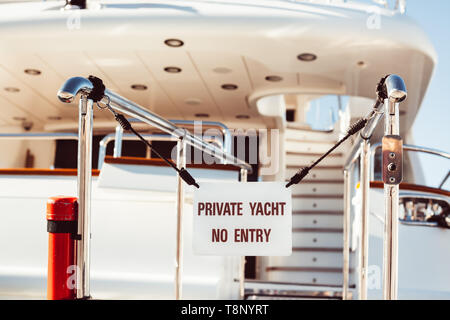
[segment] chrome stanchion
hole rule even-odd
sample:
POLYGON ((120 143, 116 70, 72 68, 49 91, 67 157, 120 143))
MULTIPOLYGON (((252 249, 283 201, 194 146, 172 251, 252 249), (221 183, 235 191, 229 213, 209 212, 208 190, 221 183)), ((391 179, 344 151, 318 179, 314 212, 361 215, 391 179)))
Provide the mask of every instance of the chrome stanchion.
POLYGON ((406 87, 403 81, 399 76, 391 75, 386 80, 387 98, 385 101, 385 135, 382 141, 382 169, 384 186, 385 206, 384 252, 383 279, 383 298, 387 300, 396 300, 398 297, 398 219, 399 197, 399 185, 402 180, 402 140, 399 134, 399 103, 406 98, 406 87))
POLYGON ((359 300, 367 300, 367 276, 368 266, 369 234, 369 230, 368 226, 369 220, 369 199, 370 183, 369 179, 370 169, 370 144, 368 140, 364 139, 361 143, 360 171, 361 191, 362 196, 361 213, 361 236, 360 243, 361 247, 360 256, 360 268, 361 268, 359 276, 359 300))
MULTIPOLYGON (((240 260, 239 269, 239 296, 242 301, 245 297, 245 270, 246 258, 245 256, 241 256, 240 260)), ((241 178, 241 182, 247 182, 247 173, 248 173, 246 169, 242 169, 240 170, 241 178)))
POLYGON ((343 228, 343 277, 342 300, 348 300, 349 278, 349 269, 350 247, 350 216, 351 198, 350 200, 351 190, 350 173, 348 169, 344 169, 344 205, 343 228))
MULTIPOLYGON (((183 254, 183 235, 182 231, 184 199, 184 187, 183 180, 178 175, 176 198, 176 210, 177 214, 176 219, 177 219, 176 226, 176 246, 175 287, 175 299, 179 301, 182 297, 182 290, 183 254)), ((180 169, 186 167, 186 143, 184 139, 180 139, 177 143, 177 167, 180 169)))
POLYGON ((80 237, 77 242, 76 256, 76 260, 78 268, 77 273, 77 286, 76 295, 78 299, 90 298, 90 226, 91 204, 92 157, 93 114, 93 101, 83 94, 79 103, 79 122, 78 145, 78 163, 77 167, 78 193, 78 234, 80 237))
POLYGON ((115 140, 114 144, 113 157, 116 158, 121 157, 122 153, 122 144, 123 132, 123 128, 119 125, 117 125, 115 131, 115 140))

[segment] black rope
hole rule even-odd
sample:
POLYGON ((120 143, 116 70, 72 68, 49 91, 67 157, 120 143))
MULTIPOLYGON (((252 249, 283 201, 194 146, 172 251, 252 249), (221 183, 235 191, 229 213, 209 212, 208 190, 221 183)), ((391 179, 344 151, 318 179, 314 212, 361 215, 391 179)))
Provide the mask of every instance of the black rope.
MULTIPOLYGON (((286 189, 287 188, 294 184, 298 184, 309 172, 313 168, 345 141, 350 137, 358 132, 364 128, 367 124, 370 118, 375 115, 376 111, 375 108, 367 118, 362 118, 348 128, 346 136, 339 141, 329 150, 323 155, 313 163, 310 166, 304 167, 297 172, 290 180, 286 185, 286 189)), ((384 103, 384 100, 388 98, 387 91, 385 84, 385 81, 389 75, 385 75, 387 76, 382 77, 378 83, 376 89, 377 98, 377 102, 374 106, 378 106, 384 103)), ((361 137, 365 139, 365 137, 361 137)))
POLYGON ((298 184, 309 172, 313 168, 331 153, 345 141, 350 137, 358 132, 365 127, 368 121, 366 118, 362 118, 348 128, 346 135, 324 154, 308 167, 304 167, 297 172, 290 180, 286 185, 286 189, 287 188, 294 184, 298 184))
MULTIPOLYGON (((113 112, 116 120, 121 126, 125 131, 130 131, 134 134, 143 142, 150 148, 151 148, 154 153, 163 160, 170 166, 177 171, 180 177, 189 185, 193 185, 198 188, 200 187, 195 180, 185 168, 180 169, 170 160, 161 154, 155 149, 153 145, 144 138, 133 128, 128 120, 121 114, 113 112)), ((112 111, 114 110, 109 109, 112 111)))

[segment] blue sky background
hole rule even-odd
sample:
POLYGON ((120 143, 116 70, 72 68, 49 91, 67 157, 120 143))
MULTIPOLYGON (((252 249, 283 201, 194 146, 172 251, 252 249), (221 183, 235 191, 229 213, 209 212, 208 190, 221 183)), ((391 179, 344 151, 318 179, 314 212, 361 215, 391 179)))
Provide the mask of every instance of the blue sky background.
MULTIPOLYGON (((433 44, 438 54, 438 63, 435 67, 434 74, 418 115, 412 128, 412 132, 415 145, 427 147, 445 151, 450 153, 450 16, 450 0, 408 0, 407 5, 407 15, 418 23, 424 30, 433 44)), ((333 128, 333 124, 337 119, 337 99, 335 95, 322 97, 311 104, 307 119, 312 128, 318 130, 328 130, 333 128)), ((419 156, 424 174, 425 182, 417 180, 417 183, 423 183, 429 186, 438 187, 450 168, 450 160, 431 155, 420 153, 419 156)), ((444 187, 450 190, 450 178, 444 187)), ((367 3, 373 3, 373 1, 366 0, 367 3)))
MULTIPOLYGON (((418 115, 413 126, 413 135, 416 145, 425 146, 450 152, 450 16, 450 0, 430 0, 426 1, 418 0, 411 0, 407 2, 407 15, 415 20, 423 28, 433 44, 438 54, 438 63, 435 69, 431 83, 418 115)), ((421 160, 425 170, 427 184, 434 186, 443 178, 450 168, 450 160, 437 159, 437 157, 429 156, 421 156, 421 160)), ((445 184, 448 187, 450 183, 445 184)))

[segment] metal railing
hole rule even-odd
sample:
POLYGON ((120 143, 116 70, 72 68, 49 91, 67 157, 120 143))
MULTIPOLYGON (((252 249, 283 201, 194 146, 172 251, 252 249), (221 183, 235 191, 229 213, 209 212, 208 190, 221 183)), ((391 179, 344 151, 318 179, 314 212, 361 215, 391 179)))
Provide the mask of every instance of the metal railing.
MULTIPOLYGON (((80 275, 77 279, 76 295, 78 299, 85 299, 90 297, 89 278, 90 263, 90 204, 91 200, 90 189, 91 184, 92 132, 93 116, 92 118, 93 102, 88 96, 94 88, 93 83, 84 77, 74 77, 67 80, 58 92, 58 97, 62 102, 69 103, 75 100, 76 96, 80 93, 79 112, 78 165, 78 192, 79 214, 78 233, 81 237, 77 244, 76 260, 80 275)), ((185 167, 186 157, 186 143, 220 160, 224 163, 236 165, 241 168, 242 173, 252 172, 252 167, 247 163, 196 136, 133 102, 105 88, 104 95, 108 100, 108 106, 115 111, 137 119, 154 127, 176 138, 178 147, 177 167, 185 167)), ((175 289, 175 297, 180 300, 182 291, 181 281, 182 263, 182 223, 184 196, 184 186, 182 180, 178 177, 176 206, 177 214, 175 289)), ((120 130, 116 130, 116 135, 120 136, 120 130)))
MULTIPOLYGON (((377 6, 403 14, 406 12, 406 0, 397 0, 393 1, 385 0, 372 0, 372 6, 377 6)), ((319 4, 324 5, 330 4, 331 5, 338 5, 348 3, 362 2, 364 1, 352 0, 354 1, 344 0, 281 0, 279 1, 287 2, 302 3, 302 2, 319 4)), ((365 1, 366 3, 370 1, 365 1)))
MULTIPOLYGON (((106 154, 107 147, 110 142, 115 141, 113 157, 117 158, 121 156, 122 152, 121 152, 123 140, 130 141, 135 141, 140 139, 133 134, 125 134, 121 133, 118 141, 117 132, 116 133, 112 133, 105 136, 99 143, 98 167, 100 170, 103 165, 106 154)), ((179 140, 170 135, 164 134, 142 134, 143 137, 150 141, 176 141, 179 140)), ((216 139, 216 137, 204 135, 203 140, 215 143, 218 147, 223 148, 223 143, 220 139, 216 139)))
MULTIPOLYGON (((417 152, 429 154, 436 155, 443 158, 450 159, 450 153, 436 149, 419 146, 413 145, 403 145, 403 150, 406 151, 417 152)), ((371 151, 371 180, 375 179, 375 158, 377 150, 381 148, 382 147, 382 143, 377 143, 372 146, 371 151)))
MULTIPOLYGON (((195 130, 196 130, 199 126, 201 130, 204 126, 211 128, 220 129, 221 133, 223 137, 223 142, 219 144, 224 153, 232 153, 232 136, 230 131, 228 127, 222 123, 213 121, 202 121, 180 120, 169 120, 171 123, 185 127, 194 126, 194 134, 196 134, 195 130)), ((123 134, 123 129, 119 124, 116 128, 116 140, 119 145, 115 146, 114 157, 120 157, 121 153, 121 144, 120 139, 123 134)), ((142 122, 137 119, 128 119, 129 123, 138 122, 142 122)), ((202 136, 204 136, 202 131, 202 136)))
MULTIPOLYGON (((359 157, 360 160, 360 183, 362 198, 360 235, 359 245, 360 249, 358 275, 358 298, 363 300, 367 299, 368 244, 369 236, 369 203, 371 156, 371 149, 369 140, 383 115, 385 119, 384 124, 385 139, 391 139, 399 136, 399 103, 406 98, 406 88, 402 79, 394 74, 386 77, 384 85, 386 90, 387 97, 384 101, 384 108, 381 108, 382 103, 377 100, 365 129, 363 129, 354 145, 344 166, 344 194, 343 259, 343 299, 347 299, 348 295, 349 280, 350 234, 351 187, 352 169, 359 157)), ((398 220, 398 180, 391 183, 385 182, 385 220, 384 243, 383 286, 383 297, 390 300, 397 298, 398 276, 398 220)))
POLYGON ((37 132, 32 132, 30 133, 0 133, 0 139, 5 140, 78 140, 78 134, 74 133, 59 133, 37 132))
MULTIPOLYGON (((344 226, 343 230, 344 234, 343 265, 343 295, 344 299, 348 297, 349 291, 349 276, 350 232, 351 188, 351 176, 353 166, 358 163, 356 160, 366 158, 360 161, 360 182, 362 194, 362 216, 368 215, 369 195, 370 180, 373 180, 375 176, 374 164, 375 162, 375 155, 378 149, 382 147, 382 143, 376 143, 368 150, 365 140, 359 138, 354 145, 349 157, 344 167, 344 226), (370 171, 370 179, 367 177, 367 171, 370 171)), ((404 151, 419 152, 435 155, 446 159, 450 159, 450 153, 436 149, 406 144, 402 146, 404 151)), ((367 223, 362 223, 361 238, 359 243, 361 252, 360 259, 360 268, 367 267, 367 260, 368 255, 367 248, 364 238, 368 237, 367 223)), ((367 287, 363 283, 368 280, 364 276, 364 271, 360 269, 359 280, 360 284, 358 297, 361 299, 368 296, 366 294, 367 287)), ((377 123, 381 118, 376 119, 377 123)))

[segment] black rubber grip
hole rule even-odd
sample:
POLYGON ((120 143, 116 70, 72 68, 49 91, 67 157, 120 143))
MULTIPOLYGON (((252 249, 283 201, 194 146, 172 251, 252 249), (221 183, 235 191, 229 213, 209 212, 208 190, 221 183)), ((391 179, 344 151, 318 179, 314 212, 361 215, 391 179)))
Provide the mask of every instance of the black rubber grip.
POLYGON ((180 177, 189 185, 193 185, 199 188, 199 186, 196 182, 195 180, 185 168, 181 168, 179 172, 180 177))
POLYGON ((47 227, 47 232, 52 233, 76 233, 77 231, 77 221, 58 221, 48 220, 47 227))
POLYGON ((309 173, 310 169, 309 167, 304 167, 296 174, 292 177, 288 183, 287 185, 286 183, 286 188, 287 188, 294 184, 297 184, 309 173))

